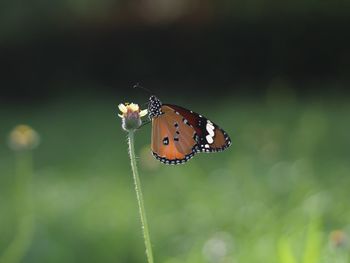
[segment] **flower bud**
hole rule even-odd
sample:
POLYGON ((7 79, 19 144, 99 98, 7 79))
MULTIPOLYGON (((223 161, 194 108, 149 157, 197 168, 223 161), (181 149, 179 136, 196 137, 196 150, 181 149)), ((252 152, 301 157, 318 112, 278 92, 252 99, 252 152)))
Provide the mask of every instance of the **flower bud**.
POLYGON ((125 103, 126 104, 119 104, 118 107, 122 114, 118 114, 118 116, 122 118, 122 128, 126 131, 135 130, 139 128, 141 126, 142 122, 141 117, 147 115, 147 110, 144 110, 140 111, 138 104, 134 104, 134 103, 129 104, 125 103))

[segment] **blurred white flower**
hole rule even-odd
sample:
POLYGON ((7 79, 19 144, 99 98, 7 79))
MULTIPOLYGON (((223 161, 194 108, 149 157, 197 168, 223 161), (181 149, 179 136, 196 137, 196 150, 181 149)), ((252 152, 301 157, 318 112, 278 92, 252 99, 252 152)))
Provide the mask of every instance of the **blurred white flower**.
POLYGON ((39 145, 40 141, 40 137, 39 135, 34 129, 27 125, 18 125, 10 132, 8 140, 8 144, 11 149, 17 151, 26 150, 30 150, 35 148, 39 145))
POLYGON ((232 238, 230 234, 226 232, 219 232, 214 234, 211 238, 207 240, 203 247, 202 251, 203 255, 208 261, 213 263, 226 262, 226 260, 231 250, 233 245, 232 238))

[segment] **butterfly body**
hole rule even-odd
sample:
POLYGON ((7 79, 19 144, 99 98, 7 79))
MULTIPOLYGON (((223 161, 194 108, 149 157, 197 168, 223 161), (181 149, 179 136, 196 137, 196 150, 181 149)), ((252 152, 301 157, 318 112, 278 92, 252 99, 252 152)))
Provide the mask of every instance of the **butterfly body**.
POLYGON ((231 145, 231 141, 227 133, 211 121, 199 114, 176 105, 168 104, 163 104, 156 96, 151 96, 149 100, 149 104, 148 108, 149 116, 152 122, 152 141, 151 146, 153 154, 158 160, 166 164, 179 164, 184 163, 193 157, 197 152, 215 152, 222 151, 231 145))

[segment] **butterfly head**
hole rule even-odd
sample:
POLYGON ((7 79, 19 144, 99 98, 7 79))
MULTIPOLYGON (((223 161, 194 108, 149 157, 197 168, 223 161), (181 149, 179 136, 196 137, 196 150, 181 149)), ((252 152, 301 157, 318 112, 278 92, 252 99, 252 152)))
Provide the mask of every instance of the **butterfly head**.
POLYGON ((161 102, 156 96, 152 95, 149 99, 148 110, 150 120, 151 119, 155 117, 157 117, 162 114, 161 107, 162 107, 162 103, 161 102))

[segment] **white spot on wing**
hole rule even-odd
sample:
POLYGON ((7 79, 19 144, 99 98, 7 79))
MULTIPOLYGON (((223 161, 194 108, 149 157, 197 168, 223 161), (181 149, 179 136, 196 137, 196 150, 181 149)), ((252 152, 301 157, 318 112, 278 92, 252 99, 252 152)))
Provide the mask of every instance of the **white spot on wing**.
POLYGON ((208 135, 207 134, 206 139, 209 144, 213 143, 213 137, 211 135, 208 135))
POLYGON ((207 129, 207 130, 209 134, 209 135, 213 137, 214 135, 214 130, 212 129, 207 129))
POLYGON ((206 125, 206 129, 208 133, 210 136, 210 137, 214 137, 215 133, 214 131, 215 129, 214 125, 208 120, 206 125))
POLYGON ((214 127, 211 123, 207 123, 206 127, 212 129, 214 129, 214 127))

